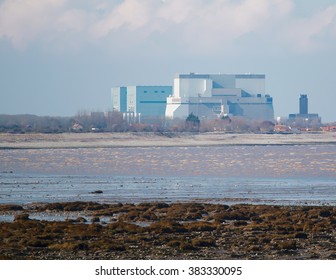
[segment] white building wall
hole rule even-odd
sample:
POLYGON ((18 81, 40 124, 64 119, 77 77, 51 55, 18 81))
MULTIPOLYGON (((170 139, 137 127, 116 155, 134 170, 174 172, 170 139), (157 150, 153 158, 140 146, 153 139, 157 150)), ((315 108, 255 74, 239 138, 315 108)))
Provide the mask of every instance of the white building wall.
POLYGON ((207 97, 211 97, 212 95, 212 91, 213 81, 210 79, 205 79, 204 82, 204 94, 201 96, 207 97))
POLYGON ((265 94, 265 79, 259 78, 249 78, 245 79, 241 78, 237 78, 235 87, 238 88, 239 88, 251 94, 265 94))
POLYGON ((272 104, 264 103, 257 103, 241 104, 237 103, 241 108, 243 112, 245 117, 249 119, 259 121, 266 120, 273 121, 274 119, 274 112, 272 104))
POLYGON ((113 87, 111 90, 111 95, 113 111, 115 111, 124 112, 126 109, 126 88, 124 87, 113 87))
POLYGON ((212 96, 241 96, 241 89, 231 88, 216 88, 212 89, 212 96))
POLYGON ((191 112, 209 116, 223 108, 223 111, 228 112, 234 115, 241 116, 252 119, 272 119, 274 115, 272 101, 265 97, 265 74, 199 74, 192 73, 188 74, 179 74, 174 80, 174 85, 173 96, 167 99, 166 118, 186 118, 191 112), (210 98, 210 101, 206 101, 205 98, 210 98), (215 101, 219 98, 220 102, 215 101))
POLYGON ((127 112, 132 112, 136 114, 137 112, 137 107, 136 109, 137 101, 137 92, 136 86, 128 86, 127 89, 127 112))
POLYGON ((169 119, 184 118, 189 115, 189 104, 188 104, 186 99, 185 98, 173 97, 168 97, 167 99, 166 112, 165 116, 169 119))
POLYGON ((179 78, 175 78, 174 80, 173 91, 173 96, 177 98, 180 97, 181 97, 180 86, 180 80, 179 78))
POLYGON ((212 84, 212 80, 208 79, 185 79, 175 78, 174 81, 174 92, 173 96, 175 97, 179 97, 186 98, 193 97, 206 96, 210 97, 211 95, 212 84))
POLYGON ((211 76, 210 74, 210 79, 214 80, 213 81, 213 88, 222 88, 231 89, 235 88, 235 75, 231 74, 212 74, 211 76))
POLYGON ((114 111, 121 111, 120 92, 120 87, 113 87, 111 90, 111 96, 113 108, 114 111))

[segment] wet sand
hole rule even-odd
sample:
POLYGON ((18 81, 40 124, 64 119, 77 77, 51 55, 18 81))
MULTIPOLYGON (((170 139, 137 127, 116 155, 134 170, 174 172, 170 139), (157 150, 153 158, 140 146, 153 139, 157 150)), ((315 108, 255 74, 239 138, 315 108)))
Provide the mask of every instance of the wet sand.
POLYGON ((168 204, 160 202, 133 204, 102 204, 91 202, 72 202, 68 203, 32 204, 26 206, 14 205, 0 205, 0 215, 9 214, 16 216, 14 222, 0 222, 1 243, 0 250, 0 259, 167 259, 305 259, 336 259, 336 207, 318 206, 287 206, 245 205, 239 204, 231 206, 201 203, 178 203, 168 204), (43 213, 63 215, 64 221, 43 221, 43 213), (40 219, 36 219, 38 212, 40 219))
POLYGON ((250 134, 246 133, 242 134, 224 133, 203 133, 199 134, 181 133, 87 133, 66 133, 62 134, 0 134, 0 149, 28 149, 51 148, 102 148, 125 147, 155 147, 198 146, 244 145, 293 145, 316 144, 336 144, 336 133, 313 133, 291 134, 250 134))

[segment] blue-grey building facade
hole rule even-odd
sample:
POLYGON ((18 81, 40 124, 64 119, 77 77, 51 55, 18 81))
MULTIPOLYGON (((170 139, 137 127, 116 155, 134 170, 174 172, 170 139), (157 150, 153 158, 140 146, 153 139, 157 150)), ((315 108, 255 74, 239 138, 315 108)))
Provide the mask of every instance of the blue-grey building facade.
POLYGON ((166 109, 167 97, 172 94, 172 86, 128 86, 124 87, 116 87, 112 88, 112 95, 113 111, 119 111, 125 113, 130 113, 143 116, 164 117, 166 109))

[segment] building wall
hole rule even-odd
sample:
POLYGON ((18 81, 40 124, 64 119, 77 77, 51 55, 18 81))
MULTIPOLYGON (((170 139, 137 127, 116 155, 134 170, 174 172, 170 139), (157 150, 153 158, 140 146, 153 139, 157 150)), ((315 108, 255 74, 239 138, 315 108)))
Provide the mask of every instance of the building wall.
POLYGON ((184 118, 189 115, 189 102, 188 104, 185 98, 175 97, 168 97, 167 100, 167 102, 165 114, 166 118, 171 119, 180 118, 184 118))
POLYGON ((307 95, 300 95, 299 104, 299 114, 308 114, 308 99, 307 95))
POLYGON ((217 96, 234 97, 240 96, 242 95, 242 91, 241 89, 229 88, 213 88, 212 91, 212 96, 217 96))
POLYGON ((198 97, 196 98, 192 98, 190 99, 189 108, 189 114, 192 113, 197 116, 201 119, 214 118, 221 113, 221 107, 222 103, 220 99, 213 98, 209 97, 202 97, 201 101, 198 97))
POLYGON ((128 86, 126 87, 116 87, 112 88, 112 94, 113 110, 123 112, 127 112, 136 114, 140 114, 143 116, 159 116, 164 117, 166 108, 167 97, 172 94, 172 86, 128 86))
POLYGON ((201 96, 211 96, 212 82, 212 80, 208 79, 183 79, 175 78, 174 81, 174 97, 180 97, 185 98, 201 96))
POLYGON ((237 110, 234 115, 238 116, 242 116, 251 120, 260 120, 260 121, 264 120, 268 120, 272 121, 274 118, 274 110, 272 104, 268 103, 260 103, 254 102, 256 103, 235 103, 235 110, 237 110))
POLYGON ((137 87, 135 86, 127 86, 127 107, 126 111, 129 112, 139 113, 137 111, 137 87))
POLYGON ((127 108, 127 91, 126 87, 113 87, 111 90, 112 99, 113 111, 126 112, 127 108))
POLYGON ((265 94, 265 75, 236 75, 236 83, 235 87, 243 90, 252 95, 261 94, 265 94))
POLYGON ((233 89, 236 88, 235 81, 235 75, 229 74, 212 74, 214 75, 209 75, 209 77, 213 82, 212 88, 214 89, 219 88, 233 89))

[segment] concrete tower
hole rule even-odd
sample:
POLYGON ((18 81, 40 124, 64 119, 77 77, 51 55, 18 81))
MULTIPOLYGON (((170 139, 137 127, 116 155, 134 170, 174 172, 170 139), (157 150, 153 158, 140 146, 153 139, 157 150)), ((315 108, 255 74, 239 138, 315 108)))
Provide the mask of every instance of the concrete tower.
POLYGON ((308 113, 308 100, 307 95, 302 95, 304 94, 300 95, 299 106, 299 114, 302 115, 307 115, 308 113))

